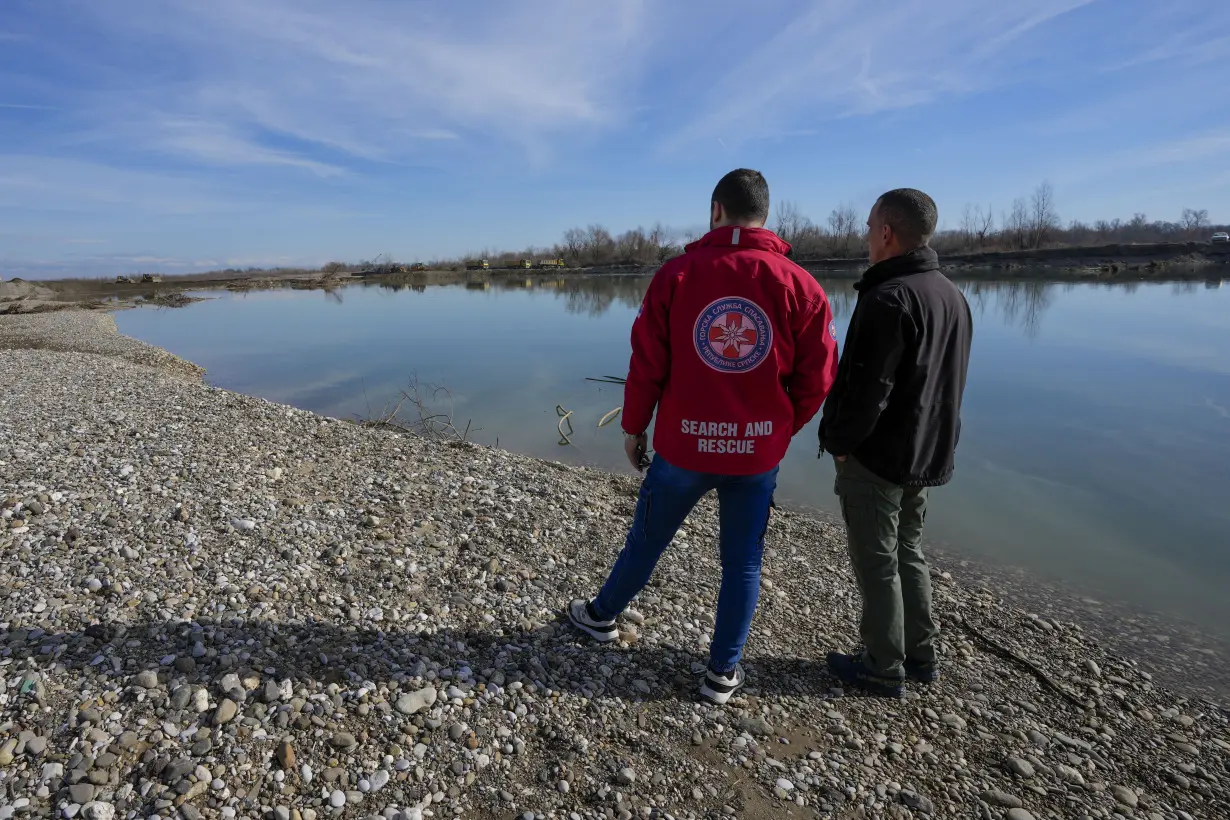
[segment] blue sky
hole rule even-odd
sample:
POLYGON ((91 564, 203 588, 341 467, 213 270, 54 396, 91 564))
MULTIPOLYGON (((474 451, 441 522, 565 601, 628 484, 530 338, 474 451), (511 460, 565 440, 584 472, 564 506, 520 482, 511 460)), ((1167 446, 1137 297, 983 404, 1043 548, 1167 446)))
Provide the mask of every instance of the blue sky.
POLYGON ((633 0, 439 3, 413 0, 4 0, 0 7, 0 275, 102 274, 141 270, 183 271, 234 265, 312 264, 390 254, 405 261, 493 248, 551 244, 569 227, 599 222, 614 230, 660 222, 686 230, 706 222, 708 194, 719 175, 739 165, 764 170, 776 201, 792 200, 818 221, 844 202, 865 210, 885 188, 923 187, 939 201, 942 220, 955 227, 965 203, 993 204, 997 212, 1047 178, 1062 218, 1177 218, 1184 207, 1208 208, 1214 221, 1230 222, 1230 4, 1205 0, 884 0, 874 4, 852 0, 668 3, 633 0))

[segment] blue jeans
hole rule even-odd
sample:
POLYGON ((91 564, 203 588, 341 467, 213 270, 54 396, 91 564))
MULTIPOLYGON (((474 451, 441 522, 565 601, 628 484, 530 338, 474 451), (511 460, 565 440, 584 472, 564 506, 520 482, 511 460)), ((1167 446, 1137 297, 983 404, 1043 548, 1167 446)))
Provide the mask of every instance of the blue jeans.
POLYGON ((710 668, 717 673, 729 673, 739 662, 758 600, 763 547, 778 469, 755 475, 735 476, 693 472, 672 465, 656 455, 642 483, 634 521, 610 575, 592 605, 599 618, 612 619, 622 612, 648 582, 658 560, 691 510, 705 494, 714 489, 718 492, 722 579, 710 652, 710 668))

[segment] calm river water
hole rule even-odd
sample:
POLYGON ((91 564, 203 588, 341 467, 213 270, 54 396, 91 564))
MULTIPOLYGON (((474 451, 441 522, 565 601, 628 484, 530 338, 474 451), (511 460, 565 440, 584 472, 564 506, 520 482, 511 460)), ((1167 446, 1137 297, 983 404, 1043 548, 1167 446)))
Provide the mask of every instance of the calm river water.
MULTIPOLYGON (((927 536, 950 552, 1021 567, 1089 594, 1195 620, 1216 634, 1230 635, 1230 351, 1230 288, 1205 283, 1114 285, 1029 282, 962 282, 975 314, 976 330, 957 475, 952 484, 934 493, 927 536)), ((648 278, 611 276, 582 279, 524 279, 397 289, 370 284, 334 292, 288 291, 207 294, 211 299, 177 310, 140 309, 117 313, 120 330, 199 363, 215 385, 339 417, 375 414, 413 379, 450 389, 456 424, 473 423, 475 440, 542 457, 625 470, 617 425, 597 430, 598 419, 621 402, 621 388, 587 382, 586 376, 624 375, 629 354, 628 332, 648 278), (558 446, 556 404, 574 411, 575 447, 558 446)), ((783 468, 778 501, 836 513, 831 463, 816 459, 815 421, 797 436, 783 468)), ((850 280, 822 281, 843 325, 853 305, 850 280)))

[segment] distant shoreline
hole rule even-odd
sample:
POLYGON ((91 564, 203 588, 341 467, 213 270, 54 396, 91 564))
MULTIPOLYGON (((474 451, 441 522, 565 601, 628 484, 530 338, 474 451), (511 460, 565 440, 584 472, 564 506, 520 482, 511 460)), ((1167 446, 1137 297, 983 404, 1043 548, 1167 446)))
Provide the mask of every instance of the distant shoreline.
MULTIPOLYGON (((1207 278, 1210 273, 1221 274, 1230 264, 1230 243, 1188 242, 1184 243, 1114 244, 1100 246, 1053 248, 1030 250, 941 255, 941 265, 959 278, 982 278, 989 272, 997 276, 1032 279, 1130 281, 1173 278, 1178 279, 1207 278)), ((862 259, 795 260, 810 272, 842 275, 858 275, 868 264, 862 259)))
MULTIPOLYGON (((235 291, 290 289, 329 291, 352 285, 372 282, 415 288, 447 284, 464 284, 482 287, 487 283, 523 279, 527 282, 600 275, 651 275, 656 266, 610 265, 552 270, 498 269, 483 271, 430 270, 412 273, 283 271, 217 272, 162 277, 150 282, 119 282, 100 279, 21 280, 0 281, 0 314, 41 313, 73 307, 108 309, 146 305, 174 307, 189 303, 183 292, 220 289, 235 291)), ((1230 277, 1230 243, 1182 243, 1116 244, 1102 246, 941 255, 942 266, 953 278, 965 281, 1010 279, 1040 281, 1081 282, 1197 281, 1230 277)), ((801 259, 796 262, 819 278, 857 278, 868 265, 864 258, 801 259)))

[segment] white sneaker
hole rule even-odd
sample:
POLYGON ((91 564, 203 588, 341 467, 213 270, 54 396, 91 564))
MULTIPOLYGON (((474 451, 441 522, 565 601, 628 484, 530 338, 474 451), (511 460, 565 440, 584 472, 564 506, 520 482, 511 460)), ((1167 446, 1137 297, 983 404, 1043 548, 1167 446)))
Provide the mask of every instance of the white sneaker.
POLYGON ((736 665, 735 669, 725 675, 721 675, 711 670, 706 670, 706 676, 700 691, 701 696, 715 705, 724 705, 745 682, 745 675, 741 665, 736 665))
POLYGON ((615 641, 619 637, 615 619, 601 620, 594 615, 591 603, 583 599, 575 599, 570 602, 567 612, 568 617, 573 626, 589 635, 596 640, 603 643, 615 641))

